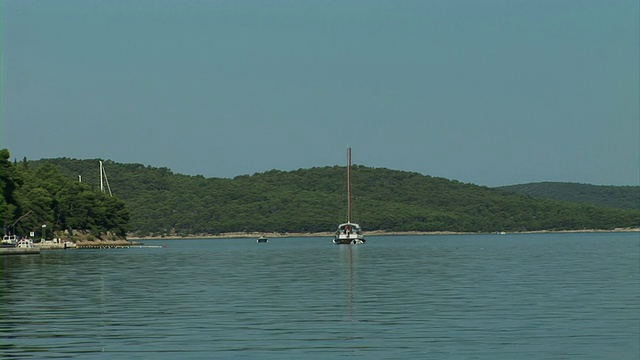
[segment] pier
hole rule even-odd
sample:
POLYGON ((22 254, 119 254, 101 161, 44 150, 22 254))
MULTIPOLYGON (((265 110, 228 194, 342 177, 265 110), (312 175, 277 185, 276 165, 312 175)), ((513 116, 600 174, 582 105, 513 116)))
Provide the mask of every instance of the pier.
POLYGON ((1 248, 0 249, 0 255, 20 255, 35 254, 39 254, 40 252, 40 248, 34 247, 9 247, 3 248, 5 247, 1 248))

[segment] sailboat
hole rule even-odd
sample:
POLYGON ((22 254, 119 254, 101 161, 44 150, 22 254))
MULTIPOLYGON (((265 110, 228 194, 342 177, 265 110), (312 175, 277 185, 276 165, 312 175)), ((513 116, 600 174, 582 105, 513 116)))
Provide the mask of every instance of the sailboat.
POLYGON ((337 230, 333 239, 333 244, 338 244, 353 245, 362 244, 366 241, 360 227, 357 223, 352 222, 352 196, 351 189, 352 191, 351 182, 351 148, 347 148, 347 215, 347 222, 339 225, 337 230))

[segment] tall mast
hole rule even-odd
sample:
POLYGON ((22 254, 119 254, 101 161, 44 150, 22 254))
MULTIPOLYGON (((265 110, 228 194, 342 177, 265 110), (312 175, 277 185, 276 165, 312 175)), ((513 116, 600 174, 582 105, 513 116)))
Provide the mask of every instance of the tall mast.
POLYGON ((100 165, 100 186, 101 192, 105 193, 104 184, 105 182, 110 195, 111 197, 112 195, 112 194, 108 180, 106 173, 106 172, 103 167, 103 162, 101 161, 99 161, 100 165), (104 176, 104 181, 103 179, 104 176))
POLYGON ((347 167, 348 197, 348 222, 351 223, 352 215, 352 198, 351 177, 351 149, 349 146, 347 149, 347 167))
POLYGON ((99 161, 100 181, 100 188, 101 192, 104 192, 103 177, 103 165, 102 161, 99 161))

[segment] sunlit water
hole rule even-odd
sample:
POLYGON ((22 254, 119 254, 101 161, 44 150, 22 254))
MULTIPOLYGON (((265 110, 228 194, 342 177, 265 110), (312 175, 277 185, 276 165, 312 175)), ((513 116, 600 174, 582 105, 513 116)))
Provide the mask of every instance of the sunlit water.
POLYGON ((1 258, 0 307, 0 358, 157 359, 329 359, 349 357, 368 359, 636 359, 640 358, 640 233, 597 233, 591 234, 403 236, 370 237, 364 246, 334 246, 329 238, 301 238, 271 239, 264 245, 250 239, 148 241, 146 245, 168 245, 162 248, 43 251, 40 255, 6 256, 1 258))

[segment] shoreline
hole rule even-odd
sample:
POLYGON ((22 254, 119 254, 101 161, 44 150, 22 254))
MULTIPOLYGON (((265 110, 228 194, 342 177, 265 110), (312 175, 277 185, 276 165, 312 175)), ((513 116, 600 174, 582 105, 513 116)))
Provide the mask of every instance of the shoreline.
MULTIPOLYGON (((173 236, 135 237, 127 237, 127 241, 164 240, 194 240, 217 239, 252 238, 257 238, 261 236, 269 238, 315 237, 333 237, 334 232, 304 233, 263 233, 259 232, 251 233, 246 233, 227 233, 216 235, 173 236)), ((498 234, 495 232, 490 233, 482 232, 456 232, 444 231, 424 232, 418 231, 398 232, 376 231, 366 232, 366 236, 393 236, 416 235, 483 235, 498 234)), ((542 234, 565 233, 603 233, 626 232, 640 232, 640 228, 620 228, 611 230, 594 229, 572 230, 547 230, 525 231, 506 232, 503 234, 542 234)))
MULTIPOLYGON (((94 248, 106 248, 119 247, 144 246, 144 241, 171 240, 169 241, 190 240, 242 239, 256 239, 263 236, 269 239, 280 238, 300 238, 323 237, 332 238, 335 233, 331 232, 305 233, 253 233, 238 232, 213 235, 184 236, 128 237, 126 239, 108 240, 82 240, 75 242, 75 246, 67 248, 71 249, 94 248)), ((379 231, 374 231, 366 232, 366 237, 393 236, 410 236, 414 235, 425 236, 460 235, 491 235, 502 234, 497 232, 488 233, 484 232, 455 232, 445 231, 423 232, 419 231, 395 232, 379 231)), ((505 235, 512 234, 539 234, 572 233, 605 233, 640 232, 640 228, 618 228, 611 230, 594 229, 572 230, 544 230, 512 232, 504 232, 505 235)))

